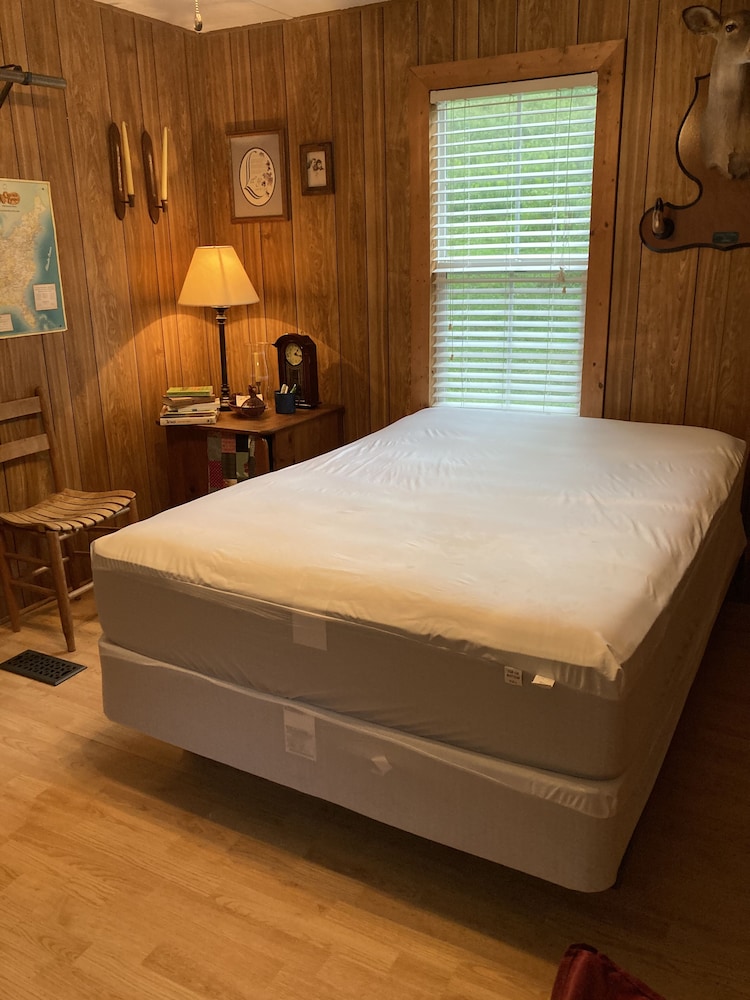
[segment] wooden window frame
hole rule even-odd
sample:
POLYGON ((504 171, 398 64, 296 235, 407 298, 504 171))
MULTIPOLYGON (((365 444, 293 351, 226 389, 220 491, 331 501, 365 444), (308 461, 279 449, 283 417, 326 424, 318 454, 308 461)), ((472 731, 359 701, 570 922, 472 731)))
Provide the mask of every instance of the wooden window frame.
POLYGON ((580 415, 601 417, 603 412, 614 246, 614 227, 621 125, 625 44, 623 40, 610 41, 411 68, 409 91, 411 214, 411 409, 416 410, 429 406, 430 375, 431 283, 429 137, 431 91, 564 76, 594 72, 598 74, 597 111, 595 133, 588 279, 585 317, 580 415))

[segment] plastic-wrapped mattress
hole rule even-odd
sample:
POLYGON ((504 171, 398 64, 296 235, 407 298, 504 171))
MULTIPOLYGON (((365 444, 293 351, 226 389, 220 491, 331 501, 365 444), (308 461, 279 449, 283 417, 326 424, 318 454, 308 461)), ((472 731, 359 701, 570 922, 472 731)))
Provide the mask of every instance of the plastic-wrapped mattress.
MULTIPOLYGON (((376 731, 475 759, 478 767, 518 767, 542 798, 555 798, 591 817, 617 811, 623 788, 650 787, 695 672, 707 637, 744 542, 740 510, 745 443, 708 429, 471 409, 426 409, 328 455, 215 493, 97 540, 93 550, 95 590, 102 628, 106 710, 117 719, 124 658, 131 657, 142 681, 161 664, 198 678, 214 691, 234 691, 376 731), (116 665, 118 695, 107 691, 109 665, 116 665), (591 806, 599 793, 609 805, 591 806)), ((138 710, 120 719, 138 726, 138 710)))
POLYGON ((580 418, 520 417, 486 410, 428 409, 329 455, 171 510, 97 542, 94 553, 98 609, 108 638, 135 651, 225 680, 486 754, 586 777, 609 778, 624 771, 636 733, 661 711, 661 698, 697 620, 690 600, 721 589, 722 575, 743 544, 735 508, 727 528, 720 521, 743 461, 743 444, 712 430, 580 418), (706 577, 694 596, 684 582, 691 570, 706 577), (710 535, 717 548, 702 551, 710 535))

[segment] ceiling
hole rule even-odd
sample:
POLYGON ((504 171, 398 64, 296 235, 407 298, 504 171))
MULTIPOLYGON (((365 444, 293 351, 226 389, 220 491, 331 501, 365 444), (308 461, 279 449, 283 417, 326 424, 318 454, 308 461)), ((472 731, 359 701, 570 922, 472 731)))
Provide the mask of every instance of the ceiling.
MULTIPOLYGON (((373 0, 267 0, 261 3, 254 0, 198 0, 198 6, 203 27, 203 32, 264 22, 280 20, 332 10, 364 5, 373 0)), ((112 6, 143 15, 185 28, 195 29, 196 0, 98 0, 112 6)))

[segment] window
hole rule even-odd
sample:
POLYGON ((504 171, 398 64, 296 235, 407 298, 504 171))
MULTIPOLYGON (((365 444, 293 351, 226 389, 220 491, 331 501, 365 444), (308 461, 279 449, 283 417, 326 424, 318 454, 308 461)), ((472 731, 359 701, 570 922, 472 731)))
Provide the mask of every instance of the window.
POLYGON ((431 404, 467 404, 579 413, 580 401, 596 104, 596 75, 433 92, 430 136, 432 313, 431 332, 431 404))
POLYGON ((410 87, 412 291, 411 408, 460 401, 539 408, 563 408, 594 416, 602 415, 608 333, 624 53, 624 42, 616 41, 412 68, 410 87), (544 134, 557 146, 570 144, 561 160, 576 164, 574 171, 541 163, 522 141, 486 174, 473 175, 472 157, 455 159, 451 136, 495 128, 491 144, 521 128, 535 117, 541 107, 544 134), (456 126, 456 118, 470 121, 471 127, 456 126), (455 199, 469 192, 462 209, 455 199), (542 391, 535 376, 540 372, 546 386, 542 391), (578 182, 586 173, 591 190, 578 182), (490 343, 496 360, 488 363, 490 343), (488 190, 473 194, 484 183, 488 190))

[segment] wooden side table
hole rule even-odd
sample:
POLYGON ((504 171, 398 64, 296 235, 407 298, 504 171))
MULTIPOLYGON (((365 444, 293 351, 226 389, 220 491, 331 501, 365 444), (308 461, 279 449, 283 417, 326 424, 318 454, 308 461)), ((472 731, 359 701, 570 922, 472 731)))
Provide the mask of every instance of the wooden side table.
POLYGON ((208 493, 219 484, 211 485, 209 454, 218 450, 227 453, 248 451, 247 442, 253 442, 254 460, 249 471, 239 470, 238 480, 289 466, 332 450, 343 444, 343 405, 322 404, 312 410, 300 409, 289 415, 277 414, 270 408, 257 418, 242 418, 221 411, 215 424, 166 425, 170 503, 174 506, 208 493))

